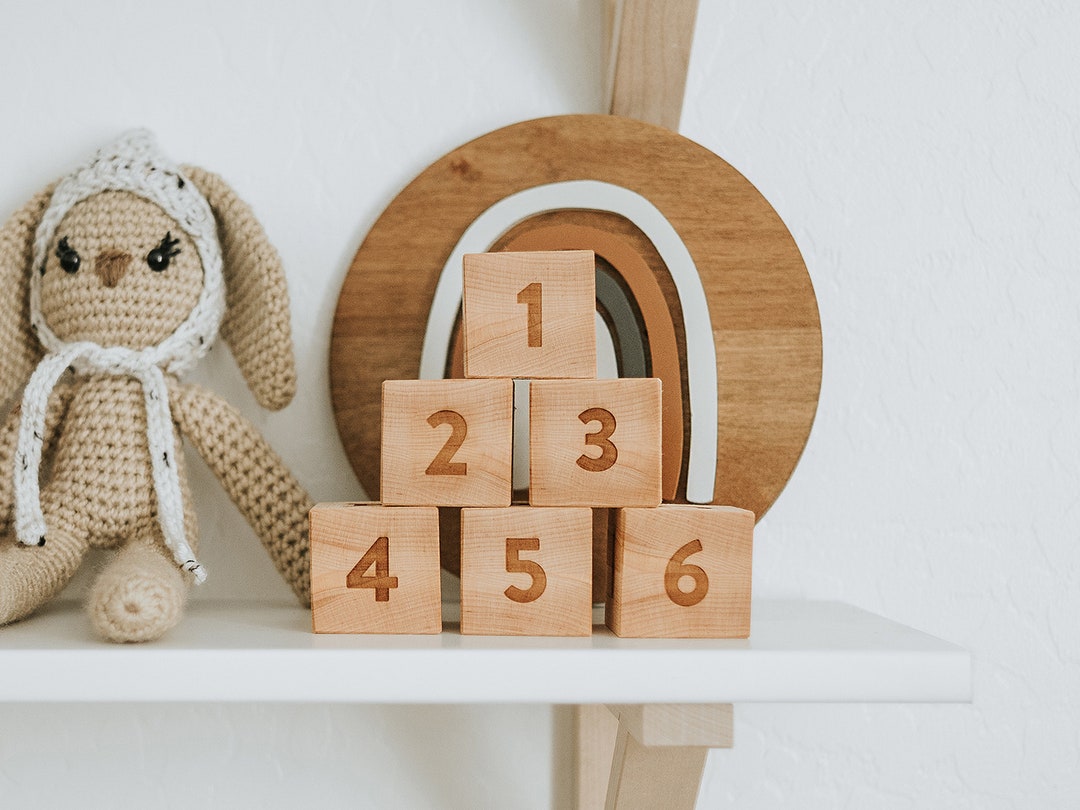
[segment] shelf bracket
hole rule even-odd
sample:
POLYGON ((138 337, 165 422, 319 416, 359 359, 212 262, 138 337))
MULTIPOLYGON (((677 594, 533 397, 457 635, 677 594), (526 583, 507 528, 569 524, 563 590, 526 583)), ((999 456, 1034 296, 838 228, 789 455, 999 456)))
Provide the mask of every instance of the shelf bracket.
POLYGON ((673 810, 690 810, 694 807, 709 749, 733 747, 733 706, 729 704, 650 704, 646 705, 577 706, 577 725, 575 794, 578 810, 634 810, 663 807, 673 810))

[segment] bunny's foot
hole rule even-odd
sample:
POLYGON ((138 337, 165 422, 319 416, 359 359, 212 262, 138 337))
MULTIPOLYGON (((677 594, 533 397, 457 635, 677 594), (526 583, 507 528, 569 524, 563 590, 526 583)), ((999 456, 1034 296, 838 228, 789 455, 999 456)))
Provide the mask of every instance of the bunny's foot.
POLYGON ((0 539, 0 624, 5 624, 25 618, 64 587, 78 568, 88 548, 88 543, 85 538, 59 530, 50 530, 46 544, 39 546, 23 546, 11 538, 0 539))
POLYGON ((88 610, 94 628, 106 640, 116 642, 142 642, 156 640, 178 623, 183 613, 188 587, 180 570, 161 550, 151 546, 133 544, 122 548, 98 577, 90 592, 88 610))

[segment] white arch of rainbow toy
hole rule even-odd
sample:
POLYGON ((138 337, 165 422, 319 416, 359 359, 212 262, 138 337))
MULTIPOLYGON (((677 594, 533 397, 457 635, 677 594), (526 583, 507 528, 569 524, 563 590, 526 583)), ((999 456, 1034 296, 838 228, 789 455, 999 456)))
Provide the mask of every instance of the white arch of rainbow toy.
POLYGON ((462 299, 462 266, 464 254, 486 252, 503 234, 525 219, 547 212, 568 209, 581 209, 614 213, 630 220, 649 238, 669 270, 678 294, 685 324, 690 414, 690 447, 687 478, 687 500, 693 503, 711 503, 715 487, 718 431, 718 386, 715 345, 705 292, 692 257, 673 226, 649 200, 629 189, 602 181, 582 180, 547 184, 526 189, 509 196, 489 207, 468 226, 455 246, 441 272, 430 311, 422 350, 419 379, 442 379, 456 318, 462 299))

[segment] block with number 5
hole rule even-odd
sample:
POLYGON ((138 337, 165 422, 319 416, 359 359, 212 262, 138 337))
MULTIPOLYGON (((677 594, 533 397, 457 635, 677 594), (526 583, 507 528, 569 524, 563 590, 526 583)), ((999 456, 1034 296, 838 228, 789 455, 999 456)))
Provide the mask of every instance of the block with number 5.
POLYGON ((313 631, 319 633, 437 634, 441 632, 441 598, 438 511, 435 507, 387 507, 376 504, 321 503, 310 511, 311 567, 313 631))
POLYGON ((754 513, 733 507, 666 504, 656 509, 631 508, 618 510, 616 518, 613 594, 607 605, 607 624, 616 635, 626 637, 711 638, 747 638, 750 631, 751 577, 754 513))
POLYGON ((661 503, 661 441, 662 423, 661 380, 643 379, 533 381, 530 385, 530 504, 535 506, 654 507, 661 503))
POLYGON ((586 636, 591 634, 592 511, 584 508, 539 508, 518 506, 502 509, 462 509, 461 520, 461 634, 549 636, 586 636))
POLYGON ((476 506, 510 506, 513 447, 513 383, 510 379, 459 380, 389 380, 384 382, 382 395, 381 500, 384 505, 476 506))

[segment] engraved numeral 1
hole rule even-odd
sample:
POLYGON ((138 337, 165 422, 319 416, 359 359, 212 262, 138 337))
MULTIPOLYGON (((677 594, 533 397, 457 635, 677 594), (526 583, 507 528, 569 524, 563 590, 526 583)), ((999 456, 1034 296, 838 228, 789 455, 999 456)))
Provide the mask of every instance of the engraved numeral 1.
POLYGON ((517 303, 527 305, 528 331, 527 329, 527 345, 531 348, 538 348, 543 346, 543 330, 542 283, 534 282, 522 289, 517 296, 517 303))
POLYGON ((507 597, 516 603, 526 603, 533 602, 541 596, 546 588, 547 580, 546 573, 540 564, 533 560, 521 559, 519 555, 523 551, 537 551, 541 548, 539 538, 506 538, 506 571, 510 573, 525 573, 530 575, 532 582, 528 589, 522 589, 516 586, 510 586, 504 592, 507 597))
POLYGON ((463 444, 467 435, 467 421, 458 413, 451 410, 441 410, 431 415, 426 421, 434 428, 443 425, 451 425, 451 434, 442 448, 425 471, 425 475, 439 475, 462 476, 467 475, 467 462, 451 462, 453 457, 463 444))
POLYGON ((695 605, 702 601, 708 593, 709 581, 705 570, 698 566, 684 562, 687 557, 703 550, 702 542, 698 538, 680 547, 670 559, 665 570, 664 581, 666 591, 669 598, 678 605, 686 607, 695 605), (683 576, 692 577, 695 586, 689 591, 681 590, 679 583, 683 576))
POLYGON ((375 590, 375 602, 389 602, 390 590, 398 587, 398 577, 389 575, 389 547, 388 538, 384 536, 377 539, 348 574, 346 580, 346 587, 351 589, 356 588, 370 588, 375 590), (375 575, 371 576, 364 574, 374 566, 375 575))
POLYGON ((609 411, 602 408, 590 408, 579 414, 580 421, 587 425, 592 422, 600 422, 600 430, 585 435, 585 444, 601 448, 601 455, 595 458, 582 454, 576 461, 577 465, 586 471, 595 472, 601 472, 609 469, 616 463, 618 456, 618 449, 610 440, 617 426, 615 416, 609 411))

